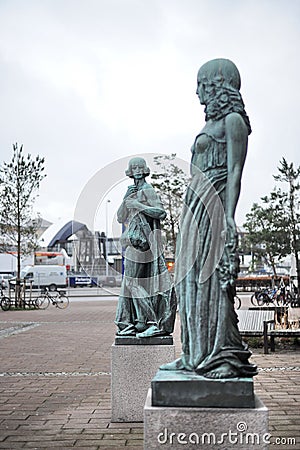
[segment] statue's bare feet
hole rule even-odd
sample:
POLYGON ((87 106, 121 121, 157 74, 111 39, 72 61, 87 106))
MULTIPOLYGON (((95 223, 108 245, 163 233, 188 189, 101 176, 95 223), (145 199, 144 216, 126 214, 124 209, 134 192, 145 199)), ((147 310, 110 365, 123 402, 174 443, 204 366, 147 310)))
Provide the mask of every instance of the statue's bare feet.
POLYGON ((234 368, 230 365, 231 364, 225 363, 205 374, 204 375, 206 378, 217 379, 233 378, 238 376, 238 373, 235 368, 234 368))
POLYGON ((181 358, 171 362, 163 365, 159 367, 159 369, 164 370, 176 371, 177 370, 184 370, 185 368, 182 362, 181 358))
POLYGON ((136 337, 140 338, 156 336, 163 336, 167 334, 162 330, 160 330, 157 326, 153 325, 144 331, 136 334, 136 337))
POLYGON ((134 325, 130 324, 127 327, 122 330, 120 330, 116 333, 118 337, 119 336, 135 336, 136 332, 134 325))

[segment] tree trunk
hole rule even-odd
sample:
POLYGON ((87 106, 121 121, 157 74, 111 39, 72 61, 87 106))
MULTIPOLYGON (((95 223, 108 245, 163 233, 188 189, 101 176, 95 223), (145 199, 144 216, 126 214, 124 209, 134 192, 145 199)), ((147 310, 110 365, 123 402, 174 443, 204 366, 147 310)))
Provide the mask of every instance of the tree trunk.
POLYGON ((19 173, 19 154, 18 156, 18 166, 17 171, 18 169, 17 188, 17 272, 15 292, 15 306, 18 307, 22 307, 21 290, 21 282, 20 278, 21 266, 21 215, 20 200, 21 202, 20 196, 21 190, 20 186, 19 173))
POLYGON ((272 264, 272 268, 274 275, 275 278, 277 278, 276 266, 273 262, 272 264))
POLYGON ((22 307, 21 290, 21 281, 20 277, 21 267, 21 234, 20 229, 18 226, 17 246, 17 274, 16 278, 15 295, 15 307, 22 307))
POLYGON ((296 268, 297 274, 297 284, 298 296, 300 299, 300 292, 299 294, 300 284, 300 262, 299 257, 297 251, 295 251, 296 268))
POLYGON ((171 227, 171 238, 173 249, 173 256, 175 259, 176 251, 176 238, 175 225, 173 217, 172 207, 171 198, 171 193, 169 193, 169 212, 171 227))
POLYGON ((274 276, 275 280, 277 278, 276 265, 273 258, 271 258, 273 257, 269 255, 269 259, 272 269, 274 276))
POLYGON ((290 219, 292 229, 291 232, 291 249, 295 256, 296 267, 297 277, 297 283, 298 295, 299 297, 300 279, 300 263, 298 254, 297 237, 297 224, 298 226, 295 216, 295 201, 293 179, 289 179, 289 201, 290 215, 291 221, 290 219))

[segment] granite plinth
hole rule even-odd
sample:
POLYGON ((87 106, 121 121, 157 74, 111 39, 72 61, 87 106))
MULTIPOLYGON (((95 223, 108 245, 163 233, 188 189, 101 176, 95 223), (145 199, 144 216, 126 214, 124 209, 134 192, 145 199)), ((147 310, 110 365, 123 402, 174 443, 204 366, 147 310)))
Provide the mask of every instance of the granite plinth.
POLYGON ((111 385, 112 397, 112 422, 143 422, 143 411, 146 397, 151 381, 158 369, 161 365, 175 360, 175 345, 147 345, 146 349, 144 345, 118 345, 112 344, 112 351, 111 367, 112 377, 111 385))
POLYGON ((174 371, 158 370, 151 383, 152 393, 152 406, 161 406, 195 407, 226 408, 254 408, 255 402, 253 384, 253 378, 247 378, 209 379, 192 372, 184 371, 174 371))
POLYGON ((135 336, 116 336, 115 339, 115 345, 173 345, 173 337, 169 335, 165 336, 153 336, 149 337, 139 338, 135 336))
POLYGON ((269 448, 270 438, 268 431, 268 410, 257 396, 255 396, 255 408, 209 408, 175 407, 161 407, 153 406, 151 400, 152 396, 151 389, 149 389, 144 409, 144 450, 158 450, 159 448, 175 450, 184 448, 189 449, 201 448, 206 450, 214 448, 218 449, 247 450, 259 450, 269 448))

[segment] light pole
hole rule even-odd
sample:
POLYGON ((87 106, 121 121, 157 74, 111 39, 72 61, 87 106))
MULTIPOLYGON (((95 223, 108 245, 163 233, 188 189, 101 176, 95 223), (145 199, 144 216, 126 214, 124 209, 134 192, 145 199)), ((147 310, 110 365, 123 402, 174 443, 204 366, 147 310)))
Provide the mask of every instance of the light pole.
POLYGON ((108 200, 107 198, 106 205, 106 228, 105 233, 106 239, 105 237, 106 253, 106 276, 108 276, 108 271, 109 267, 108 260, 108 205, 110 202, 109 198, 108 200))

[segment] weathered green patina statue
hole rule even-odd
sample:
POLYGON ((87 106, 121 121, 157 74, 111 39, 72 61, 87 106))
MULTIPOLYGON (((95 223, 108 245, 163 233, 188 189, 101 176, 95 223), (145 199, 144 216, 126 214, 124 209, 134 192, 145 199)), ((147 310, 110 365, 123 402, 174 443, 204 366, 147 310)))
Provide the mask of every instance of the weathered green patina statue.
POLYGON ((167 216, 159 197, 152 186, 145 181, 145 177, 151 174, 144 158, 134 158, 129 161, 129 167, 125 174, 134 180, 134 185, 129 186, 116 217, 120 223, 126 224, 126 228, 121 238, 122 245, 126 248, 125 252, 124 275, 118 305, 115 322, 118 328, 117 336, 136 336, 140 338, 168 335, 173 331, 176 309, 176 302, 174 292, 171 285, 171 280, 165 262, 162 250, 160 231, 160 221, 167 216))
POLYGON ((192 371, 210 378, 250 377, 256 374, 256 367, 249 363, 250 352, 242 341, 238 329, 237 316, 234 310, 235 281, 238 271, 237 238, 235 219, 235 212, 240 192, 241 177, 247 150, 248 136, 251 132, 250 124, 240 92, 240 75, 235 65, 227 59, 216 59, 208 62, 201 67, 198 73, 196 92, 201 104, 205 105, 206 124, 196 138, 192 148, 191 172, 192 178, 186 194, 177 246, 176 271, 175 280, 177 297, 179 302, 181 323, 182 355, 179 359, 160 368, 166 370, 183 370, 192 371))

